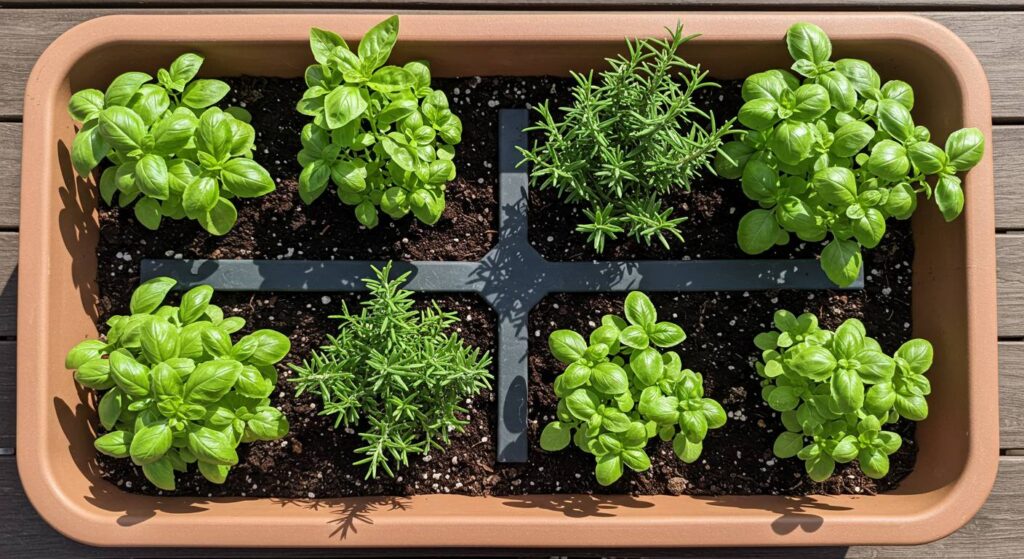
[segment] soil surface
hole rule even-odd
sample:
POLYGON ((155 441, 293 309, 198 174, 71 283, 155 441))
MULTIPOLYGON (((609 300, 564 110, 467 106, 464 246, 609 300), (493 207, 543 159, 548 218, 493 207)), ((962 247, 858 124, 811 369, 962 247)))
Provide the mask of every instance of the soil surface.
MULTIPOLYGON (((759 380, 751 364, 759 356, 751 338, 768 327, 774 309, 817 312, 825 327, 834 327, 847 317, 863 318, 869 331, 890 352, 910 336, 910 291, 913 244, 908 223, 892 221, 881 246, 865 253, 865 291, 792 291, 666 294, 652 296, 663 318, 676 320, 689 334, 680 351, 685 366, 704 373, 707 396, 720 400, 730 416, 727 425, 710 433, 702 458, 690 466, 675 458, 669 445, 653 440, 648 447, 654 466, 646 473, 627 472, 617 484, 602 489, 593 478, 593 458, 575 449, 548 454, 537 447, 540 430, 553 417, 556 401, 549 385, 561 370, 546 349, 547 334, 557 327, 588 331, 603 313, 620 312, 624 294, 560 294, 547 297, 530 313, 530 462, 517 465, 495 464, 496 404, 489 390, 468 401, 470 423, 446 451, 415 459, 393 479, 364 480, 364 469, 352 466, 360 440, 354 431, 333 428, 333 418, 320 416, 315 395, 296 397, 287 365, 299 361, 338 328, 334 315, 344 300, 353 305, 360 296, 334 293, 217 293, 214 299, 228 314, 245 317, 247 329, 274 328, 291 337, 293 351, 279 367, 281 379, 271 401, 288 416, 292 431, 280 441, 240 445, 240 462, 222 486, 208 483, 194 470, 177 476, 178 494, 200 497, 235 496, 311 499, 357 495, 406 495, 432 492, 511 496, 535 493, 744 494, 874 493, 892 488, 912 469, 916 452, 912 422, 897 425, 905 444, 892 459, 890 475, 882 481, 867 480, 853 465, 844 466, 828 481, 819 485, 806 479, 800 460, 774 460, 770 447, 781 426, 778 415, 761 402, 759 380)), ((138 282, 138 264, 142 258, 373 259, 478 260, 496 239, 497 110, 504 107, 524 107, 550 97, 552 106, 565 105, 569 82, 560 78, 475 78, 438 80, 464 124, 464 141, 458 148, 459 178, 449 185, 448 209, 433 229, 408 217, 394 222, 385 219, 372 233, 356 224, 352 211, 328 192, 312 206, 302 204, 296 192, 298 135, 304 119, 291 110, 304 88, 300 80, 234 77, 232 101, 251 110, 258 136, 256 157, 278 180, 279 190, 263 199, 238 201, 239 222, 229 235, 212 238, 191 221, 165 222, 157 234, 138 226, 130 210, 101 208, 98 271, 100 324, 113 314, 126 313, 130 294, 138 282)), ((683 231, 689 243, 667 252, 621 242, 610 245, 603 258, 728 258, 745 256, 734 245, 736 221, 751 205, 734 182, 711 179, 674 202, 691 213, 683 231)), ((542 195, 531 199, 531 212, 540 209, 546 219, 532 219, 531 241, 550 259, 589 259, 596 256, 583 249, 585 238, 574 233, 573 213, 542 195)), ((495 315, 482 300, 470 295, 442 295, 436 300, 461 316, 460 333, 470 343, 495 353, 495 315)), ((128 491, 161 495, 129 461, 99 457, 103 476, 128 491)), ((726 83, 715 115, 730 117, 736 106, 737 86, 726 83)), ((812 257, 820 247, 793 244, 764 257, 812 257)))

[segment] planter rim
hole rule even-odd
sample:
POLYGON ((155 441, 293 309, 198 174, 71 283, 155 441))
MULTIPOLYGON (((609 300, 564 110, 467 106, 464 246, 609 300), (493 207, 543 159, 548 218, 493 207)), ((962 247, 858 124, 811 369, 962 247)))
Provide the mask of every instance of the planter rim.
MULTIPOLYGON (((59 458, 42 441, 45 423, 53 422, 54 382, 72 382, 66 371, 52 371, 52 354, 68 349, 50 343, 50 317, 59 312, 45 290, 53 278, 66 273, 48 258, 50 248, 62 243, 51 224, 56 196, 48 164, 53 157, 54 104, 67 90, 64 80, 81 59, 101 47, 117 44, 217 44, 251 42, 286 43, 305 41, 310 26, 338 29, 345 38, 355 38, 389 13, 319 14, 111 15, 84 22, 61 35, 42 53, 28 80, 25 97, 18 308, 17 461, 25 492, 41 516, 61 533, 79 542, 100 546, 181 546, 181 528, 189 530, 188 546, 504 547, 511 548, 628 547, 897 544, 920 544, 944 537, 965 524, 983 504, 992 487, 998 465, 997 353, 991 105, 988 83, 979 60, 956 34, 930 19, 901 13, 767 12, 560 12, 406 13, 402 12, 400 44, 423 42, 510 44, 609 41, 656 33, 679 18, 701 43, 780 42, 787 27, 797 21, 812 21, 822 26, 836 42, 890 41, 930 51, 948 68, 960 89, 964 126, 976 126, 989 139, 985 157, 967 176, 967 203, 964 210, 967 365, 970 376, 966 454, 960 475, 940 489, 913 496, 922 506, 916 512, 896 515, 871 510, 912 496, 896 493, 875 496, 727 497, 725 506, 715 506, 714 499, 685 496, 570 496, 476 497, 422 494, 406 499, 408 511, 373 511, 373 525, 357 526, 344 541, 332 535, 338 509, 382 506, 378 497, 279 502, 267 499, 130 496, 131 503, 151 510, 108 510, 96 505, 91 497, 72 490, 59 474, 59 458), (606 516, 571 517, 561 512, 526 510, 507 502, 539 503, 547 497, 574 503, 600 502, 619 507, 606 516), (672 513, 681 500, 702 501, 699 514, 681 515, 672 513), (810 530, 802 510, 818 511, 822 522, 810 530)), ((119 491, 111 485, 99 491, 119 491)))

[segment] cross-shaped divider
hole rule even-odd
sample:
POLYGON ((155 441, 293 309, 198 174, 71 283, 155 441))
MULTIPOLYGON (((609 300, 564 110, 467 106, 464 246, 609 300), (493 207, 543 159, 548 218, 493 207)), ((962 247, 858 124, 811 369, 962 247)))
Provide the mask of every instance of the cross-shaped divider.
MULTIPOLYGON (((528 242, 528 170, 517 165, 521 158, 516 146, 527 147, 528 110, 504 109, 499 112, 499 241, 479 262, 414 261, 394 264, 397 273, 412 272, 406 288, 424 292, 471 292, 480 294, 494 309, 498 317, 497 393, 498 401, 497 456, 498 462, 526 462, 528 458, 527 422, 528 378, 528 314, 548 292, 617 292, 637 290, 648 292, 720 291, 749 291, 779 289, 819 290, 838 289, 826 277, 816 260, 775 260, 757 259, 727 260, 550 262, 544 259, 528 242)), ((144 259, 141 264, 142 281, 163 275, 176 279, 181 290, 205 283, 220 291, 336 292, 366 291, 361 279, 371 275, 370 265, 384 265, 380 261, 144 259)), ((846 289, 863 288, 862 275, 846 289)))

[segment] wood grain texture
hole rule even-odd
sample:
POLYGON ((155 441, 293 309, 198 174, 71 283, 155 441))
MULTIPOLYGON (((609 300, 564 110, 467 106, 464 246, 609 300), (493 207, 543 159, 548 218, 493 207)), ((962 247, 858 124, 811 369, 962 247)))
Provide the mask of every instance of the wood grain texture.
POLYGON ((996 244, 997 260, 998 308, 999 320, 999 337, 1004 338, 1011 337, 1015 338, 1024 337, 1024 234, 1016 233, 998 235, 996 244))
POLYGON ((0 337, 12 337, 16 335, 17 276, 18 234, 13 232, 0 232, 0 337))
POLYGON ((21 139, 22 125, 17 123, 0 122, 0 229, 12 229, 17 228, 19 221, 19 200, 20 178, 21 139))
MULTIPOLYGON (((46 46, 64 31, 82 21, 114 13, 128 13, 144 11, 148 13, 208 13, 226 10, 168 10, 163 7, 141 10, 132 2, 129 9, 120 10, 107 8, 65 9, 5 9, 0 18, 0 45, 4 45, 3 55, 0 59, 0 74, 5 78, 0 83, 0 118, 15 119, 22 114, 22 97, 26 80, 36 59, 46 46)), ((1024 96, 1019 95, 1019 76, 1024 75, 1024 57, 1019 56, 1017 49, 1018 39, 1024 29, 1024 11, 976 12, 937 12, 927 11, 921 13, 938 21, 959 34, 973 49, 985 67, 992 88, 994 116, 999 119, 1024 119, 1024 96)), ((421 9, 425 6, 422 2, 410 1, 401 5, 411 9, 421 9)), ((814 8, 823 9, 839 3, 813 4, 814 8)), ((787 3, 771 4, 776 10, 791 3, 787 3)), ((888 8, 893 6, 893 2, 883 2, 888 8)), ((385 5, 380 3, 377 9, 384 9, 385 5)), ((928 3, 932 7, 942 2, 928 3)), ((627 7, 617 3, 618 9, 627 7)), ((918 6, 910 3, 906 8, 918 6)))
POLYGON ((999 343, 1000 425, 1000 447, 1006 449, 1024 449, 1024 399, 1022 395, 1024 391, 1024 342, 1016 341, 1004 341, 999 343))
MULTIPOLYGON (((546 557, 570 554, 576 556, 640 555, 654 557, 709 558, 876 558, 938 557, 956 559, 1005 559, 1020 556, 1020 507, 1024 499, 1024 457, 1001 457, 998 478, 990 498, 975 518, 966 526, 951 536, 928 545, 909 547, 799 548, 761 549, 712 549, 646 550, 631 553, 627 550, 582 551, 578 550, 540 550, 533 552, 521 550, 447 550, 439 549, 403 551, 399 553, 369 550, 352 550, 351 554, 383 556, 407 555, 416 556, 450 556, 455 553, 482 556, 506 555, 525 557, 546 557)), ((22 492, 13 457, 0 455, 0 525, 5 526, 0 542, 0 557, 11 559, 46 557, 60 558, 69 557, 89 558, 96 557, 281 557, 285 552, 267 549, 240 550, 236 549, 176 549, 94 548, 81 545, 65 538, 51 528, 37 515, 22 492)), ((321 557, 343 555, 339 549, 298 549, 286 551, 287 557, 321 557)))
POLYGON ((1024 169, 1024 126, 1005 126, 994 126, 993 135, 994 139, 995 181, 996 226, 998 230, 1024 229, 1024 169))
POLYGON ((15 448, 16 395, 16 343, 12 341, 0 341, 0 448, 15 448))

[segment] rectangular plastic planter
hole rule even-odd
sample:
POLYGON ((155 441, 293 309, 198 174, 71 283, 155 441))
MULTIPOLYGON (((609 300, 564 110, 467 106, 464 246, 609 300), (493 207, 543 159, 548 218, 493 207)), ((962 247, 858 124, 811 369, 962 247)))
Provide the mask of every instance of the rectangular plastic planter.
POLYGON ((421 495, 406 499, 402 508, 374 507, 377 498, 320 499, 317 507, 282 504, 281 499, 154 497, 125 493, 98 476, 92 444, 95 415, 63 366, 64 352, 82 338, 95 335, 96 187, 74 176, 67 152, 75 129, 65 109, 71 90, 100 86, 127 69, 154 69, 188 48, 206 54, 205 75, 299 76, 311 61, 306 38, 310 26, 329 28, 354 41, 385 14, 336 14, 310 15, 115 16, 89 21, 65 33, 40 57, 27 86, 24 126, 18 334, 18 465, 26 493, 42 516, 65 535, 88 544, 114 546, 175 546, 184 543, 200 546, 560 547, 581 546, 608 548, 737 545, 830 545, 920 543, 943 537, 964 524, 984 502, 994 481, 998 460, 997 355, 991 107, 985 72, 967 46, 948 30, 926 19, 899 14, 557 13, 403 14, 396 58, 428 58, 436 76, 565 74, 571 69, 588 69, 620 51, 625 37, 659 35, 677 20, 702 37, 686 46, 685 57, 710 69, 716 78, 740 78, 758 70, 789 65, 783 39, 786 28, 797 20, 815 21, 834 39, 836 55, 868 58, 884 77, 905 79, 920 92, 914 116, 939 138, 962 126, 976 126, 990 139, 986 157, 965 179, 966 209, 962 218, 948 225, 930 204, 914 215, 915 251, 913 290, 914 335, 931 339, 936 349, 930 418, 918 425, 918 468, 893 492, 875 496, 723 496, 717 497, 540 495, 516 498, 421 495), (365 507, 364 522, 338 538, 339 511, 365 507), (581 516, 562 512, 583 503, 602 514, 581 516))

